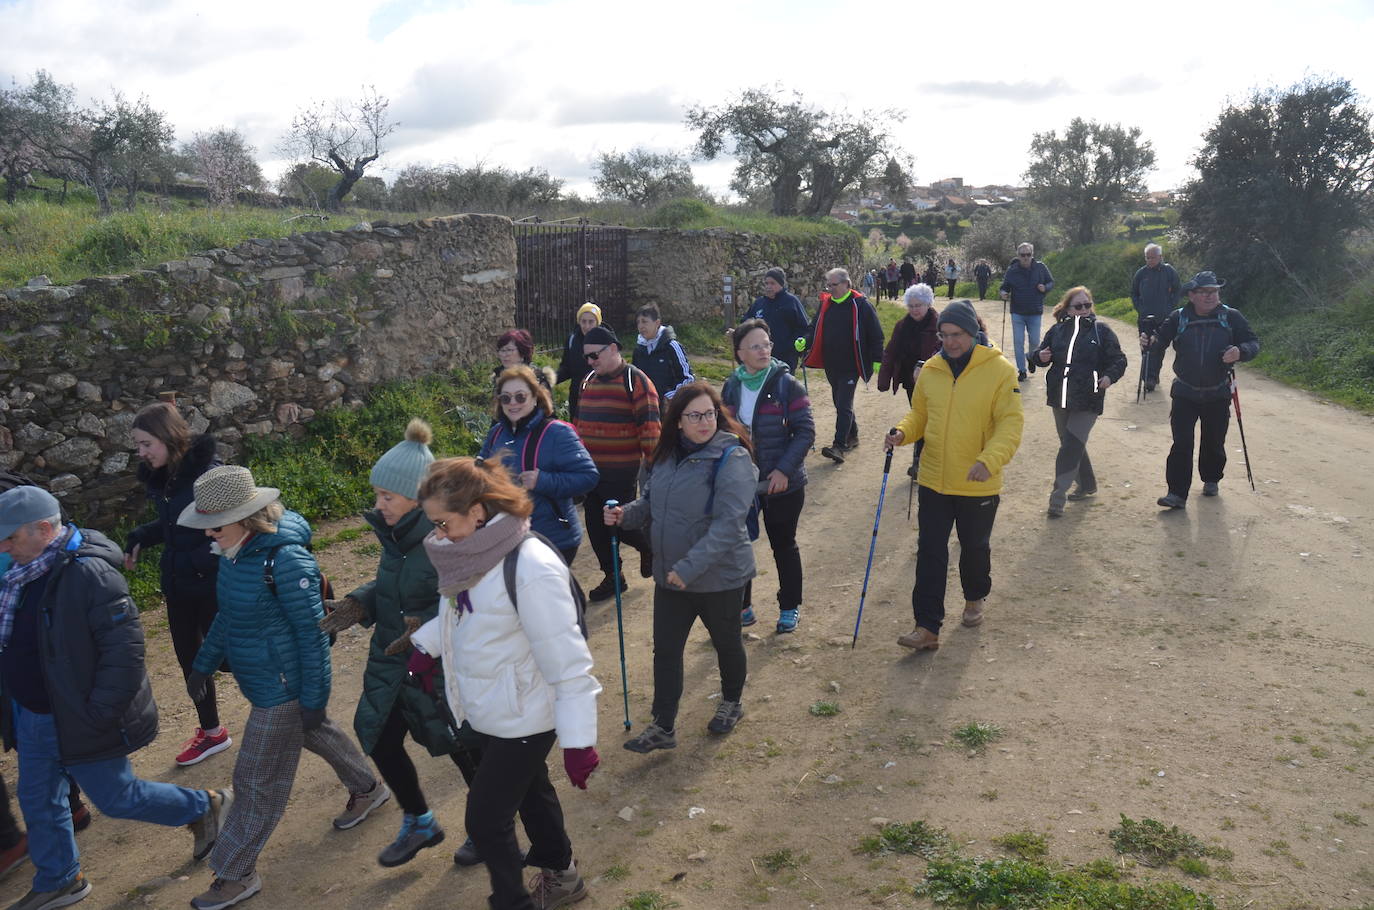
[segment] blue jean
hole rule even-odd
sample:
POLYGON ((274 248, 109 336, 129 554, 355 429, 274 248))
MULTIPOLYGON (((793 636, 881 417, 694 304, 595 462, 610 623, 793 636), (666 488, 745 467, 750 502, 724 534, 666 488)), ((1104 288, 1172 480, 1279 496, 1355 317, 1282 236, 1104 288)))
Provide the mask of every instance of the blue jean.
POLYGON ((54 891, 71 881, 81 868, 68 803, 68 775, 77 782, 97 808, 108 817, 134 819, 173 827, 186 825, 202 817, 209 808, 208 792, 136 778, 127 756, 64 766, 61 758, 53 715, 30 712, 14 701, 13 710, 18 760, 17 797, 28 829, 29 854, 35 868, 31 887, 37 891, 54 891))
POLYGON ((1012 312, 1011 321, 1013 333, 1012 346, 1015 352, 1015 358, 1018 372, 1024 372, 1026 364, 1026 350, 1038 348, 1041 340, 1040 330, 1041 320, 1041 314, 1027 315, 1012 312), (1025 333, 1025 344, 1021 341, 1023 328, 1025 333))

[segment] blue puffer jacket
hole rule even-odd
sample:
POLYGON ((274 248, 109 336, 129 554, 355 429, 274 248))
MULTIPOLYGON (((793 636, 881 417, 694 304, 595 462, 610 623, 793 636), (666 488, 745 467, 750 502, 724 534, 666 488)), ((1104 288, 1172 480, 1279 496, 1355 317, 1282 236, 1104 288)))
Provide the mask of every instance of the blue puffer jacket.
MULTIPOLYGON (((776 469, 788 476, 788 492, 806 485, 805 457, 815 440, 815 426, 808 397, 804 389, 782 362, 774 359, 774 370, 760 390, 750 430, 759 476, 759 494, 766 494, 769 474, 776 469)), ((731 415, 737 419, 742 390, 742 381, 733 373, 725 382, 721 394, 723 403, 731 415)))
POLYGON ((599 481, 599 473, 577 432, 571 425, 559 420, 549 421, 542 409, 536 408, 530 416, 513 428, 505 419, 497 420, 488 432, 479 454, 483 459, 503 449, 508 450, 504 463, 515 474, 530 468, 538 469, 539 475, 534 489, 530 493, 535 506, 530 526, 561 550, 579 547, 584 531, 572 498, 590 492, 599 481), (537 445, 533 444, 532 436, 547 421, 548 425, 537 445))
POLYGON ((1020 315, 1042 315, 1045 295, 1054 287, 1053 277, 1046 264, 1037 259, 1032 259, 1032 265, 1028 268, 1021 267, 1018 260, 1014 259, 1006 268, 1000 290, 1010 294, 1010 312, 1020 315), (1044 284, 1045 291, 1041 292, 1037 286, 1044 284))
POLYGON ((301 709, 325 708, 330 694, 331 674, 328 637, 317 625, 322 618, 321 577, 316 561, 306 548, 312 536, 308 523, 297 513, 285 511, 275 533, 256 534, 249 538, 235 558, 221 560, 217 584, 218 612, 194 662, 194 670, 209 675, 226 659, 245 698, 256 707, 273 707, 299 698, 301 709), (274 550, 275 597, 267 587, 264 572, 266 562, 274 550))

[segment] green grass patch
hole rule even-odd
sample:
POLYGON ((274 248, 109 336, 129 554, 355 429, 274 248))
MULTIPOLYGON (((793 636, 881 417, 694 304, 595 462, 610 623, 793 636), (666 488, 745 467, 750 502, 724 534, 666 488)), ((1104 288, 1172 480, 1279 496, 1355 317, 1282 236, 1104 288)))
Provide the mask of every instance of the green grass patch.
POLYGON ((823 717, 830 717, 840 714, 842 709, 838 703, 831 701, 818 701, 809 706, 809 712, 812 716, 823 717))
POLYGON ((974 908, 1072 908, 1076 910, 1215 910, 1216 905, 1210 897, 1173 882, 1138 885, 1099 877, 1081 869, 1053 870, 1041 864, 1018 859, 973 860, 958 857, 946 860, 933 860, 927 867, 925 881, 915 887, 916 894, 927 896, 937 903, 974 908))
POLYGON ((781 241, 803 241, 827 235, 854 235, 854 230, 843 222, 827 217, 814 218, 782 217, 759 213, 744 213, 714 206, 699 200, 683 199, 666 203, 645 216, 637 226, 672 228, 684 230, 698 230, 716 228, 737 231, 744 231, 773 237, 781 241))
POLYGON ((943 829, 932 826, 922 819, 909 823, 895 823, 884 826, 878 834, 862 837, 858 848, 860 852, 871 856, 894 855, 918 855, 932 860, 948 851, 950 844, 949 836, 943 829))
POLYGON ((983 722, 971 722, 953 731, 952 735, 969 749, 978 750, 984 749, 989 743, 998 739, 1004 734, 999 725, 983 722))
POLYGON ((770 873, 776 874, 785 870, 795 870, 810 859, 806 853, 799 853, 789 848, 782 848, 755 858, 758 865, 770 873))
POLYGON ((1211 846, 1174 825, 1167 827, 1157 820, 1146 818, 1136 821, 1122 814, 1120 826, 1111 830, 1108 836, 1117 852, 1121 854, 1130 854, 1152 865, 1163 865, 1181 858, 1201 858, 1207 856, 1223 859, 1230 859, 1230 851, 1224 848, 1211 846))
POLYGON ((645 890, 627 897, 625 901, 618 906, 616 910, 666 910, 680 906, 679 902, 673 900, 659 891, 645 890))
POLYGON ((630 873, 630 868, 625 863, 615 863, 602 872, 600 877, 606 881, 617 882, 622 881, 629 877, 630 873))
POLYGON ((1036 860, 1041 859, 1048 855, 1049 835, 1026 831, 1019 831, 1006 834, 993 839, 994 843, 1008 852, 1025 860, 1036 860))

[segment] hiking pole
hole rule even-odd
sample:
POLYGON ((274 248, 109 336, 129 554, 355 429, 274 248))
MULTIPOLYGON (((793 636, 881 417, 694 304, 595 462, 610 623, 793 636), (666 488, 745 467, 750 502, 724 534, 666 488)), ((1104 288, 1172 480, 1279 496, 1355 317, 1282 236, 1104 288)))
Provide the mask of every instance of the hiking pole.
POLYGON ((1142 393, 1144 389, 1148 372, 1149 352, 1147 348, 1142 354, 1142 359, 1138 381, 1136 403, 1139 404, 1142 399, 1142 393))
POLYGON ((1237 382, 1234 368, 1230 368, 1229 373, 1230 388, 1232 403, 1234 407, 1236 419, 1242 442, 1242 446, 1248 479, 1253 491, 1257 491, 1253 478, 1241 413, 1237 382))
MULTIPOLYGON (((624 725, 626 732, 632 728, 629 712, 628 699, 628 686, 623 625, 621 575, 619 553, 618 524, 612 527, 611 539, 616 609, 624 708, 624 725)), ((621 504, 616 500, 607 500, 602 508, 616 508, 621 504)))
MULTIPOLYGON (((851 644, 851 650, 856 646, 875 550, 885 492, 892 462, 894 448, 888 448, 885 459, 883 471, 883 478, 878 501, 867 563, 855 627, 851 644)), ((895 427, 889 430, 889 436, 897 432, 895 427)))
POLYGON ((1005 340, 1005 334, 1008 304, 1007 300, 1003 299, 1002 325, 1001 334, 1001 348, 1004 353, 1006 349, 1005 340))

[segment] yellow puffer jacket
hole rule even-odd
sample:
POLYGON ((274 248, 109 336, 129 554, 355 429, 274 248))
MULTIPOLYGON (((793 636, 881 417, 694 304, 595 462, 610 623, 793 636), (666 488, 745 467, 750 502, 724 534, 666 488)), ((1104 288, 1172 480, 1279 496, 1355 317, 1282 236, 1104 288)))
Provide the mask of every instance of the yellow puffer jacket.
POLYGON ((1023 428, 1023 409, 1015 367, 998 351, 976 344, 971 359, 956 381, 946 360, 941 356, 932 357, 921 371, 912 396, 912 409, 896 427, 904 434, 903 444, 912 444, 923 436, 926 441, 920 460, 917 482, 943 495, 984 496, 999 494, 1002 486, 1002 468, 1011 460, 1019 445, 1023 428), (968 470, 980 460, 992 474, 987 481, 974 482, 967 479, 968 470))

